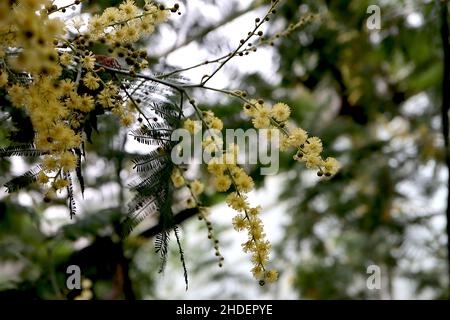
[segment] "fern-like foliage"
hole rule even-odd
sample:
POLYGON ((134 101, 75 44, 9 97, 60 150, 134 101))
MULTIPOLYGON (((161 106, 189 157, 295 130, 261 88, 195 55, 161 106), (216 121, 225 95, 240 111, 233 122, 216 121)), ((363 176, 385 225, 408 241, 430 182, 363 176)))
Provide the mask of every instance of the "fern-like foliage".
MULTIPOLYGON (((170 206, 172 200, 169 185, 170 177, 173 167, 170 157, 171 150, 174 145, 170 138, 174 129, 178 127, 182 106, 176 103, 177 94, 167 87, 162 87, 158 84, 151 81, 138 81, 130 84, 125 96, 138 102, 146 122, 139 129, 133 130, 130 134, 137 142, 154 147, 154 149, 143 155, 132 160, 139 177, 130 183, 130 189, 135 192, 133 199, 129 202, 127 215, 123 222, 123 234, 126 235, 130 232, 144 219, 150 215, 159 214, 159 223, 166 229, 170 229, 174 226, 170 221, 172 214, 170 206), (160 111, 164 109, 164 113, 160 111)), ((160 253, 165 251, 160 249, 160 253)))
POLYGON ((40 156, 41 155, 46 154, 46 152, 39 150, 35 148, 34 144, 30 144, 26 143, 27 144, 10 145, 12 146, 2 147, 0 149, 0 158, 5 157, 17 156, 32 157, 40 156))
POLYGON ((182 248, 180 239, 178 226, 174 226, 174 232, 176 239, 179 251, 180 257, 180 261, 181 261, 184 273, 184 277, 186 288, 186 292, 188 289, 188 275, 185 260, 184 256, 184 252, 182 248))
MULTIPOLYGON (((131 86, 129 94, 134 100, 139 102, 140 108, 146 121, 139 129, 133 130, 130 134, 137 142, 154 147, 154 149, 145 154, 134 159, 133 163, 139 177, 130 183, 130 189, 136 193, 128 206, 128 213, 123 222, 123 233, 127 234, 132 231, 134 227, 147 217, 151 215, 157 215, 161 232, 155 238, 155 249, 161 260, 160 272, 163 272, 166 264, 171 231, 173 230, 176 238, 183 267, 186 286, 188 286, 188 281, 186 265, 178 231, 174 221, 172 209, 172 189, 170 183, 170 179, 173 168, 173 164, 170 157, 172 149, 176 143, 171 141, 171 135, 174 129, 179 127, 182 115, 182 99, 168 87, 161 88, 158 84, 142 81, 131 86), (180 98, 180 102, 176 102, 177 98, 180 98)), ((179 78, 170 80, 178 83, 184 79, 179 78)))
POLYGON ((36 182, 36 178, 40 171, 41 171, 41 167, 42 166, 38 165, 19 176, 12 179, 3 185, 5 186, 8 193, 12 193, 24 188, 35 182, 36 182))
POLYGON ((66 187, 67 191, 68 204, 70 215, 71 220, 75 214, 76 216, 76 203, 74 197, 73 188, 73 184, 72 179, 70 173, 69 173, 65 175, 65 177, 69 183, 70 184, 66 187))
POLYGON ((161 261, 161 265, 159 271, 161 274, 164 270, 167 262, 168 247, 170 238, 170 233, 168 230, 164 230, 156 236, 155 243, 155 251, 160 255, 161 261))
POLYGON ((165 144, 165 142, 169 142, 171 134, 173 129, 169 126, 167 122, 157 123, 150 123, 146 125, 141 126, 139 129, 131 131, 131 136, 137 141, 149 145, 156 145, 160 146, 165 144))
POLYGON ((82 150, 78 148, 74 149, 77 159, 76 174, 80 187, 80 189, 83 196, 84 194, 85 186, 84 179, 82 171, 82 156, 84 152, 82 154, 82 150))

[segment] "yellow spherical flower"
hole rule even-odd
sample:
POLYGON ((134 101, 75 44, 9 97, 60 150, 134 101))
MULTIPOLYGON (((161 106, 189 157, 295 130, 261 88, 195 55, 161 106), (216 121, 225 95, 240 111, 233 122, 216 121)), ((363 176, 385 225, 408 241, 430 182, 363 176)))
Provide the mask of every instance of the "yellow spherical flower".
POLYGON ((71 171, 75 169, 77 164, 77 160, 75 155, 71 152, 67 151, 65 153, 64 151, 60 157, 60 158, 59 162, 62 168, 66 171, 71 171))
POLYGON ((102 18, 105 24, 108 25, 118 21, 121 17, 119 9, 114 7, 110 7, 106 9, 105 9, 102 15, 102 18))
POLYGON ((270 127, 270 120, 268 117, 264 117, 258 116, 252 120, 253 126, 258 129, 262 129, 270 127))
POLYGON ((126 0, 126 1, 120 4, 119 7, 120 10, 123 15, 127 18, 131 18, 137 15, 138 9, 135 4, 134 0, 126 0))
POLYGON ((301 161, 305 162, 306 167, 310 169, 318 168, 321 165, 322 161, 321 157, 319 155, 315 154, 305 154, 301 159, 301 161))
POLYGON ((272 115, 277 121, 282 122, 286 121, 289 117, 291 113, 289 106, 287 104, 283 103, 280 102, 280 103, 275 104, 272 109, 271 112, 272 115))
POLYGON ((66 31, 66 27, 65 23, 61 19, 55 18, 54 18, 46 21, 46 26, 45 24, 46 30, 46 32, 51 35, 63 36, 66 31))
POLYGON ((89 20, 89 30, 90 34, 97 35, 98 35, 103 31, 104 27, 104 22, 102 18, 98 15, 93 15, 89 20))
POLYGON ((247 221, 245 215, 241 214, 239 214, 235 216, 232 221, 233 226, 236 231, 240 231, 244 230, 247 226, 247 221))
POLYGON ((201 125, 200 121, 194 121, 190 119, 186 119, 184 122, 183 127, 185 129, 190 133, 192 134, 196 134, 201 129, 201 125))
POLYGON ((224 192, 228 190, 230 187, 232 182, 230 178, 228 176, 224 175, 220 175, 216 177, 214 182, 216 190, 220 192, 224 192))
POLYGON ((222 161, 221 160, 217 158, 212 158, 208 164, 207 168, 208 172, 217 176, 223 175, 223 171, 224 172, 226 168, 222 161))
POLYGON ((21 107, 25 105, 27 101, 26 89, 23 87, 19 85, 15 84, 8 89, 8 93, 10 100, 15 107, 21 107))
POLYGON ((290 133, 288 138, 288 142, 290 146, 294 147, 298 147, 306 142, 308 138, 308 135, 306 131, 301 128, 294 128, 290 133))
POLYGON ((174 169, 171 175, 171 179, 173 183, 175 188, 179 188, 185 185, 185 181, 184 177, 183 177, 178 169, 174 169))
POLYGON ((254 253, 251 258, 251 261, 256 265, 266 265, 268 262, 268 256, 259 254, 260 253, 254 253))
POLYGON ((247 253, 253 251, 255 247, 255 241, 254 243, 253 239, 251 239, 247 241, 241 245, 242 247, 242 251, 243 249, 244 253, 247 253))
POLYGON ((81 59, 82 66, 88 70, 93 70, 94 68, 96 59, 95 58, 92 54, 91 52, 87 55, 86 55, 82 58, 81 59))
POLYGON ((45 156, 43 160, 43 166, 46 171, 53 171, 57 169, 58 167, 58 163, 56 159, 52 156, 45 156))
POLYGON ((258 215, 261 211, 261 206, 258 206, 254 208, 250 208, 248 211, 248 215, 251 217, 254 217, 258 215))
POLYGON ((83 82, 85 86, 89 89, 94 90, 98 88, 99 88, 100 84, 99 83, 99 78, 95 76, 90 72, 88 72, 83 78, 83 82))
POLYGON ((194 195, 200 195, 204 190, 204 184, 198 180, 194 180, 194 181, 190 183, 190 186, 192 191, 194 195))
POLYGON ((265 274, 265 280, 270 283, 275 282, 278 278, 278 273, 277 271, 272 269, 272 270, 267 271, 265 274))
POLYGON ((254 183, 252 178, 246 174, 244 173, 245 174, 240 174, 238 178, 236 178, 236 182, 237 186, 240 191, 247 192, 251 191, 254 187, 254 183))
POLYGON ((328 157, 323 163, 323 168, 324 166, 325 173, 327 176, 331 176, 336 174, 338 172, 340 164, 339 163, 336 159, 332 157, 328 157))
POLYGON ((37 182, 41 184, 45 184, 49 182, 49 177, 42 171, 40 172, 39 173, 37 177, 37 182))
POLYGON ((219 149, 222 149, 223 145, 223 141, 221 138, 217 137, 207 136, 202 142, 202 146, 206 152, 207 152, 211 153, 215 151, 219 151, 219 149))
POLYGON ((282 135, 279 141, 279 147, 281 151, 286 151, 290 148, 292 147, 292 146, 288 138, 289 137, 283 136, 282 135))
POLYGON ((73 91, 75 87, 75 83, 72 80, 68 79, 63 79, 65 80, 60 81, 59 85, 61 92, 61 93, 63 96, 67 96, 73 91))
POLYGON ((221 131, 223 128, 223 123, 219 118, 215 117, 213 117, 209 123, 210 128, 216 130, 221 131))
POLYGON ((82 95, 84 96, 80 96, 79 102, 78 109, 83 112, 89 112, 94 109, 94 101, 93 97, 87 94, 82 95))
POLYGON ((67 53, 63 53, 60 57, 60 62, 63 66, 67 66, 71 64, 73 61, 73 56, 71 54, 67 53))
POLYGON ((251 270, 252 275, 253 273, 254 278, 259 279, 261 279, 263 276, 264 275, 262 267, 259 265, 254 266, 251 270))
POLYGON ((228 195, 226 199, 226 203, 232 208, 240 212, 245 210, 249 207, 246 200, 248 198, 244 195, 239 195, 238 193, 234 192, 228 195))
POLYGON ((256 112, 256 117, 267 118, 269 118, 271 115, 271 110, 264 106, 263 106, 259 108, 258 108, 256 112))
POLYGON ((134 118, 133 114, 125 114, 127 115, 123 115, 120 119, 122 125, 126 127, 127 127, 133 124, 134 120, 134 118))
POLYGON ((53 183, 53 187, 57 190, 67 187, 69 184, 69 182, 67 180, 63 179, 59 179, 57 180, 53 183))
POLYGON ((313 154, 317 155, 321 153, 323 149, 322 142, 319 137, 311 137, 307 139, 303 149, 306 154, 313 154))
POLYGON ((262 221, 256 216, 251 216, 253 217, 249 217, 249 232, 255 239, 259 239, 263 237, 263 228, 262 221))

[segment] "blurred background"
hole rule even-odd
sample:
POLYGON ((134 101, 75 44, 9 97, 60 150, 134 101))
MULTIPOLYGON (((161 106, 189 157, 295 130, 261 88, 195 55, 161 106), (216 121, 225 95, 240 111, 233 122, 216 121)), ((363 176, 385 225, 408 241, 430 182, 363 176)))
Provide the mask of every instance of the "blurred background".
MULTIPOLYGON (((87 146, 87 159, 84 168, 87 189, 84 198, 77 197, 78 215, 71 221, 64 203, 43 204, 41 192, 32 188, 12 194, 0 190, 0 298, 74 299, 82 290, 69 290, 66 286, 68 265, 79 265, 84 279, 90 279, 84 290, 94 299, 433 299, 448 297, 448 272, 446 224, 447 174, 441 124, 443 52, 440 31, 440 1, 414 0, 313 0, 284 0, 272 20, 263 27, 265 35, 275 34, 311 14, 319 15, 294 32, 249 55, 233 59, 209 84, 214 87, 247 90, 251 96, 274 102, 283 101, 291 106, 293 119, 311 134, 323 138, 325 156, 337 156, 343 168, 332 180, 324 181, 285 154, 281 156, 279 175, 260 177, 258 167, 249 168, 258 187, 250 196, 251 204, 261 204, 268 238, 274 245, 272 263, 280 272, 280 281, 262 288, 251 278, 249 257, 240 248, 243 237, 231 228, 232 211, 223 204, 223 197, 208 189, 203 201, 212 207, 210 216, 225 259, 224 268, 218 267, 204 223, 193 217, 182 222, 180 226, 190 284, 186 292, 176 243, 172 243, 168 266, 163 274, 158 273, 160 261, 154 250, 154 217, 149 217, 125 240, 116 234, 118 221, 131 195, 126 185, 134 175, 131 159, 149 149, 132 141, 113 116, 101 116, 98 134, 93 134, 93 143, 87 146), (381 29, 369 30, 366 25, 369 5, 378 5, 381 10, 381 29), (367 287, 367 267, 377 265, 381 273, 381 289, 371 290, 367 287)), ((248 0, 180 0, 181 16, 174 15, 150 38, 142 41, 154 63, 151 70, 186 67, 228 53, 253 26, 255 18, 263 15, 270 1, 248 0)), ((250 128, 249 121, 242 116, 240 102, 219 94, 198 90, 194 94, 201 108, 210 108, 223 120, 226 128, 250 128)), ((0 184, 26 171, 33 159, 0 159, 0 184)), ((64 15, 66 19, 84 18, 120 1, 93 0, 64 15)), ((0 124, 0 145, 7 145, 12 124, 3 120, 0 124)), ((210 70, 210 65, 182 74, 195 83, 210 70)), ((65 0, 56 4, 71 3, 65 0)))

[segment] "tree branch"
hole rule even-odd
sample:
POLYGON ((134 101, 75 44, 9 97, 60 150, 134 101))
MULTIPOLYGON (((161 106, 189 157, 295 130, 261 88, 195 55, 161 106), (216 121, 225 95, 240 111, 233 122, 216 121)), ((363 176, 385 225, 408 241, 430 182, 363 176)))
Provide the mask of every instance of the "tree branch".
MULTIPOLYGON (((177 225, 182 223, 182 222, 199 213, 199 209, 197 208, 190 208, 192 209, 187 209, 180 212, 174 216, 174 225, 177 225)), ((156 225, 140 233, 139 236, 149 238, 153 237, 160 233, 162 231, 163 231, 162 227, 160 224, 156 224, 156 225)))
POLYGON ((242 10, 235 11, 226 16, 223 20, 217 23, 218 24, 211 25, 190 36, 188 36, 181 42, 166 50, 157 56, 152 57, 159 60, 160 58, 165 57, 175 51, 181 48, 186 46, 195 41, 198 41, 202 39, 210 33, 220 28, 242 16, 250 12, 259 7, 260 6, 256 6, 252 5, 247 8, 242 10))

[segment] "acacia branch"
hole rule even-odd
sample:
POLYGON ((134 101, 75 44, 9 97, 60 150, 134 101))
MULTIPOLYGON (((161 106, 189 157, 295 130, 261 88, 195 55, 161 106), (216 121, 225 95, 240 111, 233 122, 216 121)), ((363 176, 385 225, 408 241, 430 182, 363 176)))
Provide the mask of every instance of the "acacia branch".
POLYGON ((198 41, 202 39, 210 33, 217 30, 240 17, 252 11, 261 5, 256 6, 252 5, 247 8, 242 10, 235 11, 226 16, 224 19, 216 24, 207 27, 195 34, 186 37, 183 41, 164 51, 160 54, 154 57, 154 58, 159 60, 160 58, 165 57, 170 54, 186 46, 195 41, 198 41))
MULTIPOLYGON (((191 217, 199 213, 199 208, 189 208, 191 209, 186 209, 182 211, 175 215, 174 216, 174 226, 180 224, 191 217)), ((163 231, 162 227, 159 223, 140 233, 139 236, 147 238, 150 238, 155 236, 163 231)))

